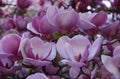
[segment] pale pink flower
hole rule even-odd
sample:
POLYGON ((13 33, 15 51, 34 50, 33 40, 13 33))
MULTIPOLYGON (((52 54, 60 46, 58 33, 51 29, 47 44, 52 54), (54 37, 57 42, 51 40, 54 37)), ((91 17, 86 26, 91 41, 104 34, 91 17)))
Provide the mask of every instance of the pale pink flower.
POLYGON ((20 45, 19 49, 22 53, 22 55, 25 61, 33 65, 38 66, 42 66, 47 64, 51 64, 50 63, 49 61, 53 60, 56 56, 56 45, 54 43, 50 42, 45 42, 41 39, 38 37, 29 37, 28 35, 24 34, 23 34, 20 45))
POLYGON ((72 38, 67 37, 69 36, 64 36, 60 37, 57 43, 57 50, 60 55, 60 56, 64 58, 62 61, 64 64, 67 64, 71 66, 75 66, 79 67, 84 65, 83 63, 84 61, 88 61, 94 58, 95 55, 99 52, 103 39, 102 37, 97 38, 91 45, 91 43, 88 39, 87 37, 81 35, 77 35, 72 38))

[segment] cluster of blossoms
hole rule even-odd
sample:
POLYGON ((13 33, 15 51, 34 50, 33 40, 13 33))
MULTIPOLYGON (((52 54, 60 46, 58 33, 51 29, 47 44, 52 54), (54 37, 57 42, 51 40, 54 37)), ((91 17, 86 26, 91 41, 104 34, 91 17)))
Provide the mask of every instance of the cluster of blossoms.
MULTIPOLYGON (((93 13, 88 10, 88 12, 77 12, 85 10, 87 6, 91 5, 91 0, 14 0, 16 4, 7 3, 7 0, 4 2, 0 0, 0 15, 1 13, 0 22, 0 79, 120 79, 120 25, 120 21, 116 19, 110 18, 108 13, 104 11, 94 12, 93 13), (4 8, 14 6, 11 10, 9 9, 3 10, 4 8)), ((114 2, 111 0, 110 3, 113 4, 116 9, 120 8, 119 4, 119 0, 114 0, 114 2)), ((96 0, 96 3, 102 2, 102 0, 96 0)), ((116 18, 120 18, 117 15, 116 18)))

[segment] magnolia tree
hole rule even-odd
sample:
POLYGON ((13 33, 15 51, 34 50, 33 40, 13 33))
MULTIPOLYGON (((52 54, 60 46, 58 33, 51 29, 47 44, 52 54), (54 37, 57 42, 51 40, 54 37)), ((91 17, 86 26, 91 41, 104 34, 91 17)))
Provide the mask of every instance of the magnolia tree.
POLYGON ((0 0, 0 79, 120 79, 120 0, 4 0, 0 0))

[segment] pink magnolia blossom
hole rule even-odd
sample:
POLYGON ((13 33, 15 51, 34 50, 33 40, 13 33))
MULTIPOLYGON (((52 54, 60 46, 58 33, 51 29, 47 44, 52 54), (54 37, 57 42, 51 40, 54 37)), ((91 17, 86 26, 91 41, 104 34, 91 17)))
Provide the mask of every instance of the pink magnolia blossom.
POLYGON ((79 19, 78 17, 79 17, 78 13, 73 10, 72 8, 66 9, 62 8, 58 9, 57 7, 53 6, 52 6, 48 8, 46 15, 48 20, 52 25, 56 26, 57 30, 63 33, 69 32, 73 31, 76 27, 78 23, 79 19))
POLYGON ((7 34, 9 35, 5 35, 0 41, 0 46, 1 58, 3 54, 3 58, 5 56, 12 56, 14 60, 15 57, 15 59, 19 59, 20 57, 20 53, 18 52, 19 44, 20 46, 20 41, 21 39, 19 35, 15 34, 7 34), (13 46, 10 46, 11 45, 13 46))
POLYGON ((14 16, 14 21, 16 25, 16 28, 19 30, 26 30, 27 28, 27 24, 32 21, 31 20, 29 17, 20 16, 16 16, 15 18, 14 16))
POLYGON ((19 46, 20 42, 20 38, 21 39, 19 35, 15 34, 7 34, 9 35, 5 35, 0 41, 0 72, 5 75, 12 74, 14 73, 21 68, 17 62, 18 61, 22 59, 21 53, 19 52, 18 51, 19 46))
POLYGON ((89 13, 80 13, 79 17, 80 15, 80 25, 79 23, 80 30, 82 30, 87 33, 89 34, 93 34, 92 35, 97 33, 100 27, 104 24, 105 24, 105 23, 107 20, 107 13, 106 13, 102 11, 99 11, 101 12, 91 14, 89 13))
POLYGON ((17 6, 21 9, 25 9, 29 7, 32 3, 32 0, 17 0, 17 6))
POLYGON ((40 15, 39 16, 35 16, 32 20, 32 23, 30 23, 27 25, 27 29, 31 31, 36 34, 44 36, 46 36, 46 38, 51 38, 54 31, 55 33, 56 29, 54 25, 53 27, 52 23, 51 25, 46 16, 47 15, 42 14, 44 13, 42 12, 38 14, 40 15))
POLYGON ((50 63, 49 61, 54 59, 56 56, 56 47, 54 43, 50 42, 45 42, 41 39, 38 37, 34 37, 30 38, 27 34, 23 34, 21 41, 19 50, 22 52, 22 55, 25 61, 35 66, 43 66, 47 64, 51 64, 50 63))
POLYGON ((54 6, 49 6, 51 7, 48 7, 46 14, 46 15, 41 16, 37 16, 33 18, 32 23, 29 23, 27 26, 28 30, 29 30, 36 34, 41 34, 46 36, 49 37, 47 38, 52 37, 53 33, 57 31, 58 31, 65 34, 66 33, 74 31, 77 27, 79 19, 79 15, 71 8, 70 8, 66 10, 63 8, 59 9, 54 6))
POLYGON ((80 67, 84 65, 84 63, 82 62, 87 61, 88 61, 94 58, 95 55, 99 52, 103 39, 102 37, 97 38, 93 43, 92 45, 91 43, 88 39, 87 37, 81 35, 77 35, 72 38, 67 37, 69 36, 64 36, 60 37, 58 41, 57 42, 57 50, 60 55, 60 56, 64 58, 62 61, 64 64, 67 64, 74 67, 74 66, 77 67, 75 66, 80 67))
POLYGON ((27 24, 32 20, 28 17, 20 16, 14 16, 13 18, 9 18, 6 20, 5 21, 2 27, 2 28, 6 30, 17 29, 19 31, 20 31, 24 30, 22 31, 26 30, 27 26, 27 24))
POLYGON ((34 33, 38 35, 42 35, 40 36, 50 39, 48 38, 52 38, 53 31, 54 33, 55 31, 55 27, 49 23, 48 18, 47 20, 45 13, 46 15, 46 8, 42 8, 39 12, 37 16, 34 16, 31 23, 28 23, 27 28, 29 30, 34 33))
POLYGON ((15 29, 16 27, 13 19, 11 18, 10 18, 6 20, 5 21, 2 28, 6 30, 15 29))

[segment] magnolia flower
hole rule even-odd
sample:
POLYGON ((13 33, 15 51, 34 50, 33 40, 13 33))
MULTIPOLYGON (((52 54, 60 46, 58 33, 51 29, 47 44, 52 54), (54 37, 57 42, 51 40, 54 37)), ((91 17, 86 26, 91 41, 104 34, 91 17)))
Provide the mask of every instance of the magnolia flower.
POLYGON ((33 17, 32 21, 33 22, 29 23, 28 22, 27 29, 34 33, 40 35, 38 34, 42 35, 40 34, 44 35, 48 36, 48 37, 52 35, 52 34, 55 30, 55 27, 49 23, 49 22, 45 15, 46 13, 46 9, 44 8, 42 8, 38 14, 38 16, 33 17))
POLYGON ((32 0, 17 0, 17 6, 21 9, 25 9, 29 7, 32 3, 32 0))
POLYGON ((43 66, 47 64, 51 64, 50 63, 49 61, 54 59, 56 56, 56 48, 54 43, 50 42, 45 42, 41 39, 38 37, 34 37, 30 38, 27 34, 23 34, 20 45, 19 50, 20 51, 22 52, 22 55, 25 61, 35 66, 43 66))
POLYGON ((105 25, 105 23, 107 20, 107 13, 106 13, 102 11, 98 12, 97 14, 95 13, 92 14, 88 13, 80 13, 79 17, 80 15, 80 25, 79 23, 80 30, 82 30, 87 33, 89 34, 93 34, 92 35, 97 33, 100 26, 101 27, 104 23, 105 25))
POLYGON ((118 46, 114 49, 113 53, 113 57, 107 56, 108 55, 103 55, 101 56, 102 62, 105 67, 109 72, 113 74, 115 79, 119 79, 120 77, 120 70, 119 72, 120 64, 120 60, 119 62, 120 56, 120 46, 118 46))
POLYGON ((45 74, 41 73, 36 73, 34 74, 30 75, 25 79, 49 79, 45 74))
POLYGON ((16 71, 20 69, 20 67, 18 63, 16 62, 19 61, 21 59, 22 59, 20 51, 19 53, 18 50, 20 42, 20 36, 16 34, 9 34, 5 36, 0 40, 0 72, 5 75, 12 74, 16 72, 16 71))
POLYGON ((40 16, 37 16, 32 19, 32 23, 30 23, 27 25, 27 29, 31 31, 36 34, 39 34, 43 36, 44 34, 46 37, 47 38, 51 38, 53 33, 54 31, 55 33, 55 26, 54 26, 51 24, 49 22, 46 16, 42 15, 44 16, 38 15, 40 16))
POLYGON ((27 28, 31 31, 36 34, 40 34, 44 35, 49 38, 52 37, 53 33, 57 31, 61 31, 59 32, 64 33, 70 32, 75 30, 77 26, 79 18, 78 17, 79 15, 71 8, 70 8, 66 10, 62 9, 64 8, 58 9, 54 6, 50 6, 52 7, 48 7, 46 14, 47 15, 45 15, 41 17, 42 16, 37 16, 33 18, 32 23, 29 23, 27 26, 27 28))
POLYGON ((20 41, 21 39, 19 35, 15 34, 7 34, 9 35, 5 35, 0 41, 0 50, 1 54, 0 54, 2 58, 2 54, 4 57, 4 55, 8 56, 12 56, 13 58, 18 59, 20 58, 20 52, 19 54, 18 50, 20 43, 20 41), (10 46, 11 45, 13 46, 10 46))
POLYGON ((6 30, 15 29, 16 27, 16 26, 13 19, 11 18, 9 19, 7 19, 4 23, 2 28, 6 30))
POLYGON ((76 66, 78 67, 83 66, 83 62, 88 60, 88 61, 94 58, 95 55, 99 52, 103 39, 102 37, 97 38, 93 43, 92 45, 91 43, 87 38, 87 37, 81 35, 77 35, 72 38, 67 37, 69 36, 64 36, 60 37, 58 41, 57 42, 57 50, 60 55, 60 56, 64 58, 62 61, 64 63, 74 67, 75 66, 76 68, 76 66))
POLYGON ((48 20, 52 25, 56 26, 57 30, 61 32, 61 33, 65 33, 70 32, 75 30, 73 29, 75 29, 77 25, 79 20, 79 16, 77 12, 76 12, 71 8, 64 10, 66 9, 62 8, 58 9, 57 7, 53 6, 52 6, 48 8, 46 14, 46 16, 48 20))
POLYGON ((12 18, 7 19, 7 21, 5 21, 3 27, 2 28, 6 30, 15 29, 17 29, 19 31, 26 30, 27 24, 32 20, 28 17, 20 16, 15 16, 12 18))
POLYGON ((19 30, 26 30, 27 26, 28 23, 32 21, 31 20, 29 17, 20 16, 16 16, 18 17, 14 17, 14 21, 16 25, 16 28, 19 30))

